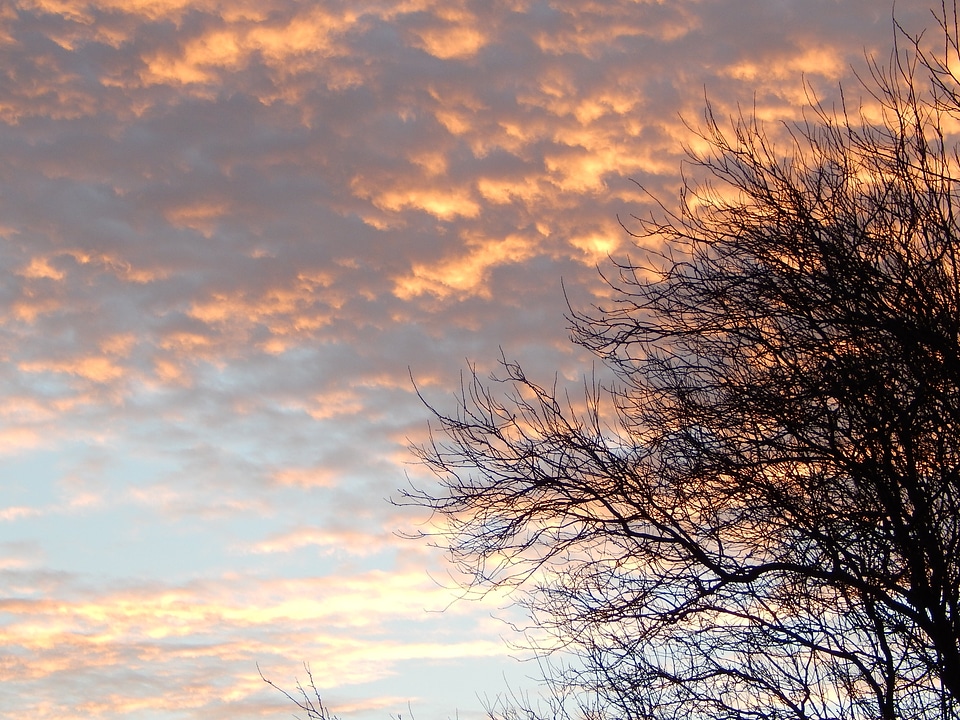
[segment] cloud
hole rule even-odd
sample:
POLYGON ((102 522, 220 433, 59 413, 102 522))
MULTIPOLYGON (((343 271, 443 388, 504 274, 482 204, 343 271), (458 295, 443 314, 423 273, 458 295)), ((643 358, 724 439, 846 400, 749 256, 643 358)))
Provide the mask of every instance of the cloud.
POLYGON ((463 239, 464 255, 431 265, 415 265, 410 275, 397 279, 395 292, 402 300, 428 292, 444 297, 452 292, 470 293, 477 292, 488 295, 486 284, 488 270, 492 267, 506 263, 520 263, 537 253, 538 238, 534 238, 513 235, 500 239, 469 237, 463 239))
MULTIPOLYGON (((488 613, 507 598, 447 607, 454 595, 431 584, 426 573, 445 576, 436 555, 390 533, 425 519, 383 501, 409 482, 432 482, 410 459, 406 441, 425 439, 428 412, 414 391, 411 374, 429 403, 448 409, 468 358, 482 378, 496 369, 500 351, 522 361, 530 377, 570 383, 575 393, 593 360, 568 343, 563 292, 579 308, 610 293, 595 271, 609 256, 639 252, 618 222, 655 207, 634 181, 671 206, 686 145, 696 152, 705 94, 720 119, 755 110, 775 136, 799 115, 810 87, 831 107, 842 81, 852 104, 859 98, 850 64, 863 69, 863 51, 885 59, 892 35, 889 8, 866 0, 697 1, 377 0, 360 5, 338 0, 20 0, 0 9, 0 438, 6 479, 0 492, 2 623, 0 706, 23 717, 255 718, 283 712, 283 701, 263 689, 254 662, 289 676, 308 658, 345 712, 373 718, 398 698, 443 696, 421 714, 453 715, 455 699, 484 689, 454 681, 416 687, 423 665, 474 680, 504 649, 488 613)), ((930 24, 926 2, 898 2, 897 17, 911 32, 930 24)), ((482 682, 501 683, 499 667, 482 682)))
MULTIPOLYGON (((449 593, 430 583, 422 574, 372 572, 346 577, 259 581, 243 576, 193 582, 182 586, 153 585, 93 592, 81 589, 69 576, 54 580, 38 576, 39 586, 30 594, 31 574, 2 568, 6 582, 20 587, 23 598, 0 600, 0 610, 10 619, 0 631, 0 641, 7 650, 0 666, 5 677, 16 677, 19 688, 31 690, 4 707, 34 717, 51 717, 58 704, 67 700, 75 713, 89 712, 111 717, 149 708, 173 712, 178 706, 205 713, 225 701, 239 706, 261 697, 263 688, 254 672, 257 661, 273 672, 291 658, 308 656, 318 678, 337 678, 337 685, 359 684, 389 675, 403 662, 496 656, 504 649, 499 639, 485 639, 483 629, 464 627, 459 640, 450 641, 424 613, 424 608, 449 603, 449 593), (419 638, 383 640, 383 628, 396 621, 419 629, 419 638), (48 684, 58 678, 66 680, 58 693, 48 684), (83 686, 83 700, 73 694, 83 686)), ((284 709, 280 698, 273 698, 273 712, 284 709)))

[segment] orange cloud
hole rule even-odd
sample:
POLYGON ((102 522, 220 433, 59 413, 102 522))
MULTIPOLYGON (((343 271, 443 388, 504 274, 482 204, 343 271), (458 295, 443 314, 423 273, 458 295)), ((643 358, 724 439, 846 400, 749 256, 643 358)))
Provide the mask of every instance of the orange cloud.
MULTIPOLYGON (((19 682, 43 682, 65 674, 94 673, 103 681, 85 686, 86 699, 73 710, 122 713, 131 708, 173 709, 181 695, 194 708, 213 706, 225 700, 245 703, 264 688, 252 666, 259 661, 268 676, 277 677, 278 662, 289 663, 291 658, 310 657, 317 679, 341 687, 382 678, 403 662, 501 656, 504 648, 495 631, 490 633, 489 603, 455 607, 461 614, 468 609, 478 624, 462 626, 457 640, 442 631, 432 640, 421 625, 418 639, 383 638, 384 623, 392 621, 421 623, 432 616, 445 625, 450 615, 424 616, 424 608, 440 609, 450 604, 452 595, 424 578, 423 574, 373 572, 354 577, 290 580, 223 579, 184 586, 136 589, 73 599, 51 596, 48 588, 43 599, 0 600, 0 609, 9 620, 0 629, 0 644, 14 652, 0 659, 0 671, 14 673, 19 682), (152 677, 178 678, 177 682, 141 685, 118 692, 111 678, 134 667, 152 677), (216 673, 216 681, 206 674, 205 667, 216 673)), ((30 717, 52 717, 42 695, 22 698, 30 717)))
MULTIPOLYGON (((298 338, 309 337, 315 331, 328 325, 343 302, 342 296, 331 288, 333 276, 327 272, 299 273, 291 285, 275 287, 255 293, 242 290, 238 291, 213 293, 204 299, 193 302, 186 314, 214 328, 235 342, 244 342, 255 326, 267 329, 272 336, 258 344, 260 349, 270 353, 280 353, 292 344, 299 342, 298 338)), ((177 333, 164 341, 164 347, 171 349, 178 346, 188 352, 203 346, 210 346, 212 341, 204 336, 191 333, 177 333)))
MULTIPOLYGON (((652 21, 648 16, 638 23, 638 15, 630 5, 611 5, 607 3, 594 1, 565 6, 561 10, 571 21, 562 25, 559 31, 534 33, 534 40, 544 53, 555 55, 573 53, 597 60, 617 39, 633 37, 651 37, 665 41, 676 41, 700 28, 699 18, 678 3, 672 3, 671 13, 659 13, 660 17, 652 21)), ((641 0, 633 5, 647 4, 665 6, 658 0, 641 0)))
MULTIPOLYGON (((799 54, 782 57, 780 62, 759 64, 750 60, 745 60, 728 67, 725 71, 730 77, 756 84, 769 84, 785 81, 791 85, 799 85, 798 81, 805 75, 818 74, 834 80, 840 79, 850 68, 840 48, 821 45, 804 48, 799 54)), ((803 97, 798 97, 798 105, 802 106, 807 100, 803 97)))
POLYGON ((418 32, 418 34, 422 42, 422 47, 432 55, 442 59, 459 58, 466 58, 475 55, 479 49, 485 45, 487 40, 485 34, 474 28, 466 27, 456 27, 448 29, 438 29, 418 32))
POLYGON ((193 229, 205 237, 210 238, 215 229, 218 221, 231 210, 226 202, 215 202, 195 201, 180 206, 168 209, 165 213, 167 220, 176 227, 193 229))
POLYGON ((64 278, 64 273, 50 265, 50 257, 32 257, 29 264, 20 274, 24 277, 32 279, 43 278, 55 280, 60 280, 64 278))
POLYGON ((184 84, 213 82, 221 71, 235 71, 245 66, 255 57, 262 59, 275 71, 284 76, 294 72, 317 70, 322 58, 347 52, 336 39, 356 23, 357 15, 349 10, 341 13, 331 12, 320 6, 312 5, 303 11, 279 21, 273 21, 265 16, 236 13, 224 18, 226 25, 213 28, 187 42, 177 55, 165 49, 146 60, 147 69, 142 79, 149 84, 184 84))
POLYGON ((122 378, 126 373, 125 369, 109 357, 99 356, 88 356, 63 360, 26 361, 18 363, 18 367, 22 372, 31 373, 41 373, 46 372, 67 374, 97 383, 108 383, 122 378))
POLYGON ((370 199, 376 207, 394 213, 399 213, 410 210, 417 210, 433 215, 442 220, 452 220, 462 217, 473 218, 480 214, 480 206, 473 197, 471 191, 465 188, 422 188, 410 187, 409 179, 403 182, 392 188, 382 186, 380 182, 356 178, 352 184, 358 197, 370 199))
POLYGON ((488 295, 489 291, 485 286, 486 276, 490 269, 501 264, 523 262, 538 253, 539 239, 519 235, 511 235, 503 239, 467 238, 465 244, 468 252, 457 257, 440 261, 434 264, 418 263, 413 266, 411 273, 397 278, 393 289, 397 297, 405 300, 427 293, 443 297, 454 293, 488 295))
POLYGON ((571 237, 569 241, 572 245, 582 252, 587 262, 594 264, 601 262, 614 255, 621 245, 622 239, 622 229, 618 228, 604 233, 594 233, 571 237))

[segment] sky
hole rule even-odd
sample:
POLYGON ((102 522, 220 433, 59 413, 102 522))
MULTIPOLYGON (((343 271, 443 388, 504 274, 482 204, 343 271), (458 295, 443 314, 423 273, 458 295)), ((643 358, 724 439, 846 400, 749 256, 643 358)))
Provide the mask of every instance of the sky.
MULTIPOLYGON (((452 409, 463 372, 493 372, 501 353, 522 363, 531 379, 578 385, 592 360, 568 342, 565 293, 576 308, 605 297, 597 266, 638 251, 618 220, 676 202, 685 147, 696 149, 706 98, 719 118, 753 112, 772 128, 799 119, 812 91, 830 105, 841 83, 855 102, 868 54, 886 60, 893 40, 891 5, 873 0, 0 0, 0 718, 240 720, 290 717, 294 707, 258 675, 293 691, 307 661, 328 705, 345 720, 413 716, 420 720, 482 717, 484 704, 511 690, 537 692, 537 667, 509 622, 524 623, 507 592, 466 599, 442 553, 406 535, 431 528, 423 510, 390 504, 408 484, 432 487, 408 447, 425 439, 429 414, 410 381, 438 409, 452 409)), ((898 0, 895 15, 909 32, 935 27, 926 1, 898 0)))

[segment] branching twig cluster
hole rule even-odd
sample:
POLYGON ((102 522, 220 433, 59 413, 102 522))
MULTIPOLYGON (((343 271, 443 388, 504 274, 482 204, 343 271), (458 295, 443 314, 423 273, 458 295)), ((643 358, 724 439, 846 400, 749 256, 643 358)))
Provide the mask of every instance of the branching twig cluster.
POLYGON ((520 366, 504 358, 500 378, 467 377, 456 413, 435 412, 439 428, 418 456, 442 478, 443 492, 410 492, 405 501, 427 506, 445 519, 439 541, 480 587, 519 585, 538 622, 583 661, 562 682, 597 695, 600 715, 623 718, 944 720, 960 716, 960 194, 960 161, 954 134, 960 111, 956 9, 940 7, 945 54, 935 55, 911 38, 884 64, 871 62, 866 84, 877 112, 812 106, 807 121, 789 128, 790 148, 778 147, 754 118, 741 117, 726 131, 708 108, 702 133, 714 152, 691 160, 711 175, 713 184, 686 186, 677 210, 630 221, 639 244, 664 243, 670 251, 616 264, 607 277, 614 299, 609 305, 571 314, 573 338, 617 373, 616 387, 589 386, 582 409, 528 378, 520 366))

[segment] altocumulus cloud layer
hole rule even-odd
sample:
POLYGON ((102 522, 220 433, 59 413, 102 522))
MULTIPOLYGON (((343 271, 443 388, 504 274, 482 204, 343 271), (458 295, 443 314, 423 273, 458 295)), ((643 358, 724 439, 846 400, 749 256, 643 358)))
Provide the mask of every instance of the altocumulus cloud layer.
MULTIPOLYGON (((892 37, 890 8, 873 0, 459 1, 336 2, 332 0, 26 0, 0 3, 0 590, 0 716, 37 718, 247 718, 287 716, 286 702, 262 686, 255 666, 288 685, 305 659, 343 716, 382 717, 411 703, 420 717, 469 716, 479 708, 478 696, 503 690, 502 674, 531 672, 506 660, 505 627, 489 617, 508 600, 450 603, 443 566, 430 550, 392 534, 425 519, 382 501, 420 471, 407 465, 406 441, 424 436, 426 413, 412 392, 408 366, 429 398, 444 405, 467 358, 492 368, 500 346, 537 376, 575 382, 589 366, 566 343, 560 277, 577 304, 601 292, 595 265, 631 248, 616 216, 644 212, 647 202, 631 178, 667 200, 675 194, 683 145, 697 142, 680 118, 697 123, 706 92, 720 115, 735 113, 738 102, 768 121, 798 118, 805 99, 803 80, 829 101, 868 52, 885 57, 892 37)), ((932 24, 924 1, 898 2, 897 16, 910 31, 932 24)))

